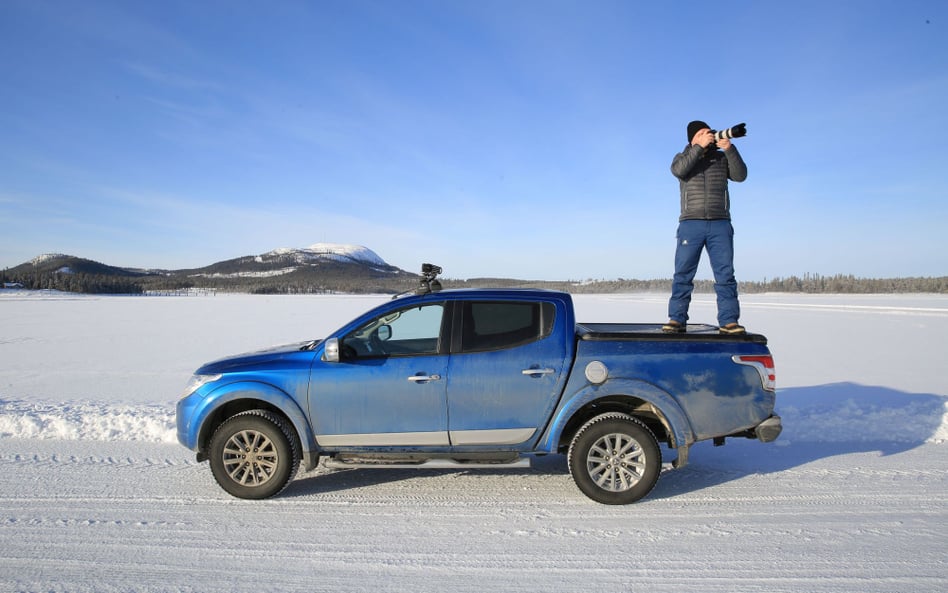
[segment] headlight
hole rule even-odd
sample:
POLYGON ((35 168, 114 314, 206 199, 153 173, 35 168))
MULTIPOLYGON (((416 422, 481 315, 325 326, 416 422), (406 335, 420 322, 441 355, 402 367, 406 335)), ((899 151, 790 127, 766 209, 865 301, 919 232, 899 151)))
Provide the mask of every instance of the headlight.
POLYGON ((204 375, 195 374, 191 378, 186 386, 184 391, 181 396, 182 399, 189 396, 205 384, 219 380, 222 374, 204 375))

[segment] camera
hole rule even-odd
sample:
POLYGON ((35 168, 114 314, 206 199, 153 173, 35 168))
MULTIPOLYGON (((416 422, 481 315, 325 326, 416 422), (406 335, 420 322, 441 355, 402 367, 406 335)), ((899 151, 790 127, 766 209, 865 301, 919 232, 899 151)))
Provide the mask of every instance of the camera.
POLYGON ((711 130, 715 142, 725 139, 738 138, 746 135, 746 123, 741 123, 726 129, 718 131, 716 130, 711 130))
POLYGON ((422 295, 440 291, 443 287, 437 277, 442 271, 442 267, 429 263, 422 263, 421 276, 419 282, 419 287, 415 290, 415 294, 422 295))

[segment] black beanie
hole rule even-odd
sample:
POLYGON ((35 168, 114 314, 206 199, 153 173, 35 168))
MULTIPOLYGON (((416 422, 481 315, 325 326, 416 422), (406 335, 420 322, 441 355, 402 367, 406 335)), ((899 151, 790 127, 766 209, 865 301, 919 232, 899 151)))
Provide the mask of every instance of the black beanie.
POLYGON ((699 120, 695 120, 690 122, 687 127, 688 141, 689 145, 691 143, 696 133, 701 130, 707 128, 711 128, 704 122, 699 120))

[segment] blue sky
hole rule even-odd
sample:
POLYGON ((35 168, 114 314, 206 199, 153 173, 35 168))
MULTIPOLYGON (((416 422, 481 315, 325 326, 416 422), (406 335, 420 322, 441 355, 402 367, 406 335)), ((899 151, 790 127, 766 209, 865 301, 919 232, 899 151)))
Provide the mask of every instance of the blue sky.
MULTIPOLYGON (((748 135, 736 142, 749 167, 748 180, 731 186, 738 281, 818 273, 879 277, 948 275, 948 7, 942 0, 743 2, 441 0, 319 1, 74 1, 3 0, 0 11, 0 267, 12 267, 45 252, 67 253, 114 265, 149 268, 188 268, 280 248, 331 242, 365 245, 392 264, 414 272, 424 260, 442 265, 448 278, 499 276, 538 279, 670 278, 680 198, 670 161, 685 145, 687 121, 700 118, 718 129, 747 121, 748 135)), ((698 277, 711 277, 705 260, 698 277)))

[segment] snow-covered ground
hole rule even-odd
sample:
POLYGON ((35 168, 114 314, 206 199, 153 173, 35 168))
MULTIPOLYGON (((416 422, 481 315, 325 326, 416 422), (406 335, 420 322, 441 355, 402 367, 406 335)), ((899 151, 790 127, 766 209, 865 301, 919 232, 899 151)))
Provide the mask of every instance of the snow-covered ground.
MULTIPOLYGON (((255 502, 232 499, 215 484, 208 469, 174 441, 173 407, 178 393, 198 364, 227 354, 320 337, 387 296, 280 296, 98 297, 5 290, 0 294, 0 591, 246 592, 333 591, 489 592, 498 591, 943 592, 948 590, 948 297, 935 295, 745 295, 742 322, 768 337, 777 362, 778 408, 786 429, 776 444, 731 440, 722 448, 704 442, 694 447, 687 468, 665 473, 649 497, 630 507, 608 507, 591 502, 573 485, 561 455, 536 460, 531 469, 455 472, 444 470, 320 470, 301 474, 279 498, 255 502)), ((664 321, 666 295, 636 294, 575 297, 581 321, 664 321)), ((693 322, 714 322, 713 296, 698 295, 692 307, 693 322)))

